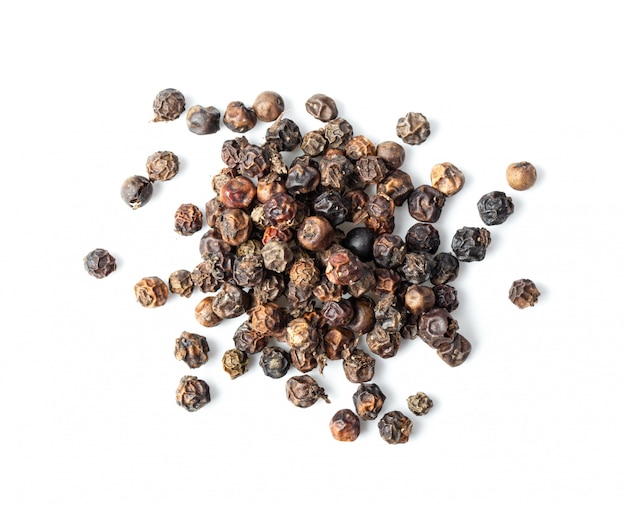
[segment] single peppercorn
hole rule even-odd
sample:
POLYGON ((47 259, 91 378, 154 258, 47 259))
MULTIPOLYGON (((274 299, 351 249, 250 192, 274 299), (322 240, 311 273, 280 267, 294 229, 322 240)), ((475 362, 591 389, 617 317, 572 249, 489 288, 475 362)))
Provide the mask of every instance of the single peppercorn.
POLYGON ((377 266, 393 269, 400 267, 404 263, 406 255, 406 245, 403 239, 399 235, 388 233, 378 235, 373 244, 372 252, 374 260, 377 266))
POLYGON ((196 306, 194 312, 197 322, 206 327, 213 327, 219 324, 222 320, 214 313, 213 308, 214 296, 207 296, 200 301, 196 306))
POLYGON ((185 109, 185 97, 181 92, 173 88, 168 88, 160 91, 156 96, 153 102, 154 122, 171 121, 177 119, 185 109))
POLYGON ((436 165, 432 167, 430 175, 432 186, 447 196, 451 196, 459 192, 463 188, 465 181, 465 177, 462 171, 451 163, 447 162, 436 164, 436 165))
POLYGON ((437 348, 437 354, 445 363, 452 367, 456 367, 464 363, 470 354, 472 347, 470 342, 463 336, 457 332, 452 342, 444 344, 437 348))
POLYGON ((304 154, 310 156, 321 156, 328 146, 328 142, 323 133, 323 129, 306 132, 303 136, 300 147, 304 154))
POLYGON ((197 334, 183 331, 180 336, 176 339, 174 353, 176 360, 183 361, 192 369, 197 368, 204 364, 208 361, 209 346, 205 336, 197 334))
POLYGON ((191 236, 202 228, 203 222, 203 218, 202 213, 196 205, 188 203, 190 204, 181 204, 176 211, 174 217, 174 231, 179 234, 185 236, 191 236))
POLYGON ((481 261, 485 258, 486 251, 491 242, 491 236, 489 231, 485 228, 469 227, 463 227, 457 231, 453 237, 451 247, 458 260, 468 262, 477 261, 481 261))
POLYGON ((220 188, 220 200, 223 205, 228 208, 239 208, 244 209, 250 206, 256 195, 256 188, 254 184, 249 178, 239 175, 228 179, 220 188))
POLYGON ((369 228, 363 227, 356 227, 349 230, 341 244, 348 249, 363 261, 371 261, 374 259, 373 252, 373 246, 375 241, 378 236, 374 231, 369 228))
POLYGON ((250 310, 249 314, 252 329, 264 335, 278 337, 280 333, 284 332, 286 323, 284 311, 279 305, 274 302, 269 302, 261 305, 257 305, 250 310))
POLYGON ((440 308, 433 308, 423 313, 419 316, 418 327, 418 336, 431 347, 436 349, 453 341, 457 333, 458 327, 458 323, 450 314, 447 310, 440 308))
POLYGON ((282 117, 273 123, 266 132, 265 137, 267 144, 278 152, 284 151, 289 152, 294 150, 299 146, 302 141, 302 135, 298 126, 294 121, 288 118, 282 117))
POLYGON ((376 156, 376 147, 373 142, 363 135, 359 135, 351 138, 348 142, 345 147, 346 156, 354 161, 370 156, 376 156))
POLYGON ((435 264, 435 260, 431 254, 425 253, 408 252, 405 256, 402 265, 398 268, 403 275, 405 280, 412 284, 421 284, 427 281, 431 275, 435 264))
POLYGON ((435 254, 440 246, 440 236, 438 231, 431 223, 414 223, 408 230, 405 236, 405 242, 407 246, 407 251, 411 252, 435 254))
POLYGON ((513 304, 522 309, 534 306, 537 303, 540 293, 533 281, 529 279, 518 279, 512 283, 509 292, 509 298, 513 304))
POLYGON ((350 329, 357 335, 361 335, 365 334, 373 329, 375 322, 374 303, 371 298, 364 296, 355 297, 353 296, 349 298, 353 308, 353 317, 349 323, 345 326, 350 329))
POLYGON ((353 127, 345 118, 337 117, 330 120, 324 125, 324 135, 328 142, 328 147, 338 149, 344 148, 352 137, 353 135, 353 127))
POLYGON ((379 433, 383 440, 392 445, 401 444, 408 442, 410 436, 413 428, 413 422, 405 415, 401 412, 397 410, 386 413, 378 422, 379 433))
POLYGON ((312 251, 325 251, 330 245, 334 238, 334 229, 327 219, 320 216, 309 216, 304 219, 298 228, 297 233, 298 243, 305 249, 312 251))
POLYGON ((391 329, 386 329, 381 325, 377 323, 371 331, 366 334, 366 343, 371 352, 384 359, 387 359, 393 357, 397 354, 400 344, 400 334, 398 331, 391 329))
POLYGON ((341 150, 334 149, 326 152, 319 161, 320 178, 320 184, 326 188, 331 188, 339 190, 344 190, 348 184, 348 182, 354 171, 354 165, 344 154, 341 150))
POLYGON ((210 389, 208 385, 205 381, 194 376, 183 376, 180 381, 176 393, 176 403, 189 412, 195 412, 209 403, 211 399, 210 396, 210 389))
POLYGON ((408 199, 414 188, 410 175, 406 172, 400 169, 396 169, 386 175, 377 185, 377 193, 385 194, 393 200, 396 206, 401 206, 408 199))
POLYGON ((232 379, 239 377, 247 372, 249 359, 246 353, 235 348, 226 350, 222 358, 222 365, 223 369, 230 377, 232 379))
POLYGON ((374 420, 380 412, 386 399, 386 397, 380 389, 378 385, 374 383, 369 383, 367 384, 361 383, 356 391, 353 395, 353 400, 356 412, 359 417, 364 420, 374 420))
POLYGON ((286 242, 278 241, 269 241, 262 247, 261 254, 263 259, 264 267, 269 270, 279 273, 284 272, 293 259, 293 253, 290 247, 286 242))
POLYGON ((440 217, 441 213, 446 201, 446 195, 434 187, 427 185, 420 185, 412 191, 408 198, 408 210, 410 215, 418 221, 428 223, 435 223, 440 217))
POLYGON ((292 196, 287 193, 274 193, 264 204, 264 210, 265 216, 269 224, 275 226, 282 228, 288 228, 293 225, 298 209, 296 201, 292 196))
POLYGON ((277 346, 267 346, 262 349, 259 364, 264 374, 268 377, 275 379, 284 377, 288 371, 291 365, 289 352, 277 346))
POLYGON ((346 221, 351 209, 351 204, 350 200, 343 196, 341 192, 335 189, 329 189, 320 193, 313 202, 313 210, 315 214, 325 218, 335 227, 346 221))
POLYGON ((179 295, 186 298, 189 298, 193 292, 195 286, 190 271, 184 269, 180 269, 173 272, 170 275, 168 279, 168 286, 171 293, 179 295))
POLYGON ((146 164, 146 168, 149 180, 154 181, 165 181, 170 180, 178 174, 179 170, 179 159, 177 155, 170 151, 156 151, 147 158, 146 164))
POLYGON ((158 277, 154 276, 150 277, 143 277, 134 287, 134 292, 137 300, 143 307, 152 308, 158 307, 163 305, 167 302, 168 296, 168 289, 167 284, 158 277))
POLYGON ((416 394, 412 395, 407 398, 407 405, 410 411, 417 416, 422 416, 428 414, 432 407, 433 403, 431 399, 425 393, 421 392, 417 392, 416 394))
POLYGON ((192 282, 202 293, 215 292, 220 288, 223 283, 223 276, 217 274, 215 267, 219 261, 219 256, 215 254, 208 259, 201 262, 191 271, 190 276, 192 282))
POLYGON ((254 330, 250 321, 251 320, 246 320, 236 329, 233 335, 233 340, 235 348, 247 354, 256 354, 266 347, 269 341, 269 335, 260 333, 254 330))
POLYGON ((277 93, 273 91, 264 91, 257 96, 253 103, 252 107, 258 119, 264 122, 270 122, 275 120, 283 113, 285 106, 283 98, 277 93))
POLYGON ((527 190, 534 186, 537 176, 536 168, 530 163, 525 161, 513 163, 508 166, 506 172, 506 178, 510 187, 516 190, 523 191, 527 190))
POLYGON ((195 134, 200 135, 214 134, 220 130, 220 122, 221 116, 220 112, 216 107, 212 106, 205 107, 200 105, 193 105, 188 111, 186 115, 186 123, 189 131, 195 134))
POLYGON ((384 141, 379 143, 376 149, 376 155, 382 159, 390 170, 396 170, 404 164, 405 158, 405 151, 403 146, 394 141, 384 141))
POLYGON ((121 186, 120 193, 122 200, 134 210, 135 210, 143 206, 149 202, 153 194, 153 183, 147 178, 139 175, 135 175, 125 179, 121 186))
POLYGON ((361 383, 371 381, 374 376, 376 359, 375 358, 361 349, 356 348, 347 356, 343 359, 342 366, 345 375, 348 380, 353 383, 361 383))
POLYGON ((449 252, 442 252, 434 255, 434 265, 431 271, 430 282, 434 285, 444 284, 455 280, 458 275, 460 266, 459 259, 453 254, 449 252))
POLYGON ((457 309, 459 305, 458 298, 457 290, 452 286, 448 284, 440 284, 433 287, 433 289, 435 296, 435 306, 443 308, 450 312, 457 309))
POLYGON ((341 409, 334 414, 330 422, 330 430, 334 439, 343 442, 351 442, 356 440, 360 434, 360 419, 354 412, 349 409, 341 409))
POLYGON ((331 98, 323 94, 318 93, 310 97, 305 103, 305 110, 316 119, 326 122, 336 118, 338 113, 336 102, 331 98))
POLYGON ((338 360, 343 359, 352 352, 353 352, 358 343, 358 337, 349 329, 345 327, 333 327, 323 334, 322 343, 326 357, 331 360, 338 360))
POLYGON ((212 310, 219 319, 232 319, 243 315, 249 307, 250 302, 248 293, 238 286, 225 282, 221 290, 215 295, 212 304, 212 310))
POLYGON ((339 301, 331 300, 324 302, 321 311, 323 318, 323 322, 326 326, 330 327, 347 326, 353 318, 354 314, 353 306, 350 300, 342 297, 339 301))
POLYGON ((404 305, 413 315, 417 316, 435 307, 436 303, 436 296, 434 290, 430 286, 412 284, 412 285, 408 287, 404 295, 404 305))
POLYGON ((507 219, 514 211, 514 205, 511 197, 507 196, 504 192, 498 191, 492 191, 482 196, 478 201, 477 206, 480 218, 487 225, 498 225, 504 223, 507 219))
POLYGON ((357 281, 362 276, 363 270, 363 263, 351 252, 347 249, 341 248, 329 256, 325 272, 328 279, 334 284, 342 286, 346 286, 357 281))
POLYGON ((378 194, 369 199, 367 206, 367 218, 365 222, 366 226, 378 234, 392 233, 395 228, 395 219, 394 215, 395 211, 395 203, 390 197, 384 194, 378 194))
POLYGON ((223 240, 231 246, 238 246, 249 239, 253 228, 250 215, 243 210, 238 208, 226 208, 217 224, 217 228, 223 240))
POLYGON ((318 399, 322 399, 327 403, 331 403, 324 389, 317 382, 314 378, 308 375, 293 376, 287 380, 285 385, 287 399, 296 406, 302 408, 307 408, 316 403, 318 399))
POLYGON ((422 113, 410 112, 398 120, 396 128, 397 135, 406 143, 410 145, 418 145, 424 142, 430 135, 430 125, 427 119, 422 113))
POLYGON ((286 190, 295 195, 310 193, 316 190, 321 180, 318 162, 309 156, 304 156, 300 156, 294 159, 288 171, 285 183, 286 190))
POLYGON ((231 101, 226 107, 224 113, 223 122, 226 127, 230 130, 237 133, 244 133, 252 129, 256 125, 257 119, 256 115, 253 109, 245 106, 243 102, 239 101, 231 101))
POLYGON ((116 270, 117 267, 116 260, 107 250, 100 248, 96 248, 90 252, 84 257, 83 262, 85 270, 92 276, 101 279, 106 277, 116 270))

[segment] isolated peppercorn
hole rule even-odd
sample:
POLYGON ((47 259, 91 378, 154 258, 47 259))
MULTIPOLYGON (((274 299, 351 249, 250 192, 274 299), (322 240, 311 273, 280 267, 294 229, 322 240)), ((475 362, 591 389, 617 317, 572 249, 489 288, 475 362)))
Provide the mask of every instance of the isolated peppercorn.
POLYGON ((485 228, 471 227, 463 227, 457 231, 453 237, 451 247, 458 260, 468 262, 477 261, 481 261, 485 258, 486 251, 491 242, 491 236, 489 231, 485 228))
POLYGON ((84 257, 83 262, 85 270, 91 275, 99 279, 105 278, 117 269, 116 259, 106 250, 101 248, 96 248, 90 252, 84 257))
POLYGON ((121 186, 120 193, 122 200, 134 210, 135 210, 143 206, 149 202, 153 193, 153 187, 152 182, 147 178, 139 175, 135 175, 125 179, 121 186))
POLYGON ((249 359, 246 353, 235 348, 226 350, 222 358, 222 366, 224 371, 228 373, 231 379, 234 379, 242 375, 247 372, 249 359))
POLYGON ((198 207, 193 204, 190 203, 186 204, 181 204, 176 211, 174 217, 174 231, 179 234, 185 236, 191 236, 202 228, 203 222, 203 218, 202 213, 198 207))
POLYGON ((529 279, 518 279, 512 283, 509 292, 509 298, 513 304, 522 309, 534 306, 537 303, 540 293, 533 281, 529 279))
POLYGON ((209 357, 208 354, 210 350, 206 337, 198 334, 183 331, 180 336, 176 339, 174 353, 176 359, 180 361, 184 361, 190 368, 194 369, 199 367, 207 362, 209 357))
POLYGON ((169 121, 177 119, 185 109, 185 97, 181 92, 173 88, 168 88, 160 91, 156 96, 153 102, 154 122, 169 121))
POLYGON ((307 408, 313 405, 321 398, 327 403, 331 403, 324 389, 317 382, 314 378, 308 375, 293 376, 287 380, 285 385, 287 399, 296 406, 302 408, 307 408))
POLYGON ((334 414, 330 422, 330 430, 334 439, 343 442, 351 442, 356 440, 360 434, 360 419, 354 412, 349 409, 341 409, 334 414))
POLYGON ((154 181, 165 181, 170 180, 178 174, 180 166, 178 156, 170 151, 156 151, 147 158, 146 164, 146 168, 149 180, 154 181))
POLYGON ((480 218, 487 225, 496 225, 504 223, 507 219, 514 211, 514 205, 511 197, 507 196, 504 192, 498 191, 492 191, 482 196, 478 201, 477 206, 480 218))
POLYGON ((506 178, 510 187, 516 190, 524 191, 534 186, 537 176, 536 168, 530 163, 525 161, 513 163, 508 166, 506 172, 506 178))
POLYGON ((451 163, 449 162, 443 162, 432 167, 430 175, 432 186, 447 196, 451 196, 459 192, 463 188, 465 181, 465 177, 462 171, 451 163))
POLYGON ((425 393, 421 392, 417 392, 416 394, 412 395, 407 398, 407 405, 410 411, 414 414, 418 416, 422 416, 427 414, 431 410, 433 403, 431 399, 425 393))
POLYGON ((151 277, 144 277, 134 286, 134 290, 137 301, 144 307, 151 308, 162 306, 167 302, 168 296, 168 289, 167 284, 158 277, 153 276, 151 277))
POLYGON ((223 122, 226 127, 230 130, 237 133, 244 133, 252 129, 256 125, 257 119, 256 115, 253 109, 245 106, 243 102, 239 101, 231 101, 226 107, 224 113, 223 122))
POLYGON ((364 420, 372 420, 376 418, 380 412, 387 397, 382 392, 377 384, 373 383, 369 383, 367 384, 361 383, 356 391, 353 395, 353 400, 356 412, 359 417, 364 420))
POLYGON ((413 428, 413 422, 401 412, 396 410, 387 413, 381 418, 378 424, 379 432, 382 439, 388 443, 394 445, 408 442, 410 436, 413 428))
POLYGON ((193 105, 188 111, 186 115, 186 123, 189 130, 191 132, 198 135, 204 135, 216 133, 220 130, 220 122, 221 116, 220 112, 216 107, 212 106, 205 107, 200 105, 193 105))
POLYGON ((259 364, 264 374, 270 378, 277 379, 285 376, 291 365, 289 352, 277 346, 266 346, 261 352, 259 364))
POLYGON ((422 113, 410 112, 397 121, 396 132, 398 136, 406 143, 410 145, 418 145, 424 142, 430 135, 430 125, 427 119, 422 113))
POLYGON ((189 298, 193 292, 195 286, 190 271, 184 269, 180 269, 173 272, 170 275, 168 279, 168 286, 171 293, 179 295, 186 298, 189 298))
POLYGON ((252 107, 258 119, 264 122, 270 122, 275 120, 283 113, 285 106, 283 98, 277 93, 273 91, 264 91, 257 96, 253 103, 252 107))
POLYGON ((208 385, 205 381, 194 376, 183 376, 180 381, 176 393, 176 403, 189 412, 195 412, 209 403, 211 399, 210 396, 210 389, 208 385))
POLYGON ((336 102, 331 98, 323 94, 318 93, 310 97, 305 103, 305 108, 307 112, 320 121, 327 122, 337 117, 338 112, 336 102))

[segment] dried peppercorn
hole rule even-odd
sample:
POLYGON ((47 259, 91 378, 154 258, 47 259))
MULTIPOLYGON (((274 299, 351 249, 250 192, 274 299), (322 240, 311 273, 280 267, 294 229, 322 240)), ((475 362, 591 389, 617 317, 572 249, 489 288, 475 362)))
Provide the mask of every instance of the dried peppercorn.
POLYGON ((376 147, 372 141, 362 134, 351 138, 345 146, 345 152, 347 157, 354 161, 370 156, 376 156, 376 147))
POLYGON ((302 352, 312 352, 316 351, 321 342, 321 335, 317 327, 306 318, 302 317, 297 317, 288 322, 286 329, 286 342, 292 349, 296 349, 302 352))
POLYGON ((428 396, 428 395, 422 392, 417 392, 416 394, 412 395, 407 398, 407 405, 410 411, 417 416, 422 416, 427 414, 431 409, 433 405, 432 400, 428 396))
POLYGON ((263 247, 261 251, 264 267, 269 270, 279 273, 284 272, 293 259, 293 253, 290 247, 286 242, 278 241, 268 241, 263 247))
POLYGON ((296 217, 298 207, 294 198, 287 193, 274 193, 264 204, 264 211, 266 219, 270 225, 287 228, 292 226, 296 217))
POLYGON ((351 210, 351 204, 350 200, 343 196, 340 191, 333 189, 328 189, 328 190, 321 192, 315 199, 313 203, 313 210, 315 214, 325 218, 335 227, 345 222, 351 210))
POLYGON ((427 119, 422 113, 410 112, 397 121, 396 130, 397 135, 406 143, 410 145, 418 145, 424 142, 430 135, 430 125, 427 119))
POLYGON ((324 303, 321 309, 321 313, 323 317, 323 321, 325 325, 330 327, 343 326, 347 326, 353 318, 354 314, 353 306, 350 300, 346 298, 341 298, 339 301, 331 300, 324 302, 324 303))
POLYGON ((249 144, 248 139, 244 136, 229 139, 223 142, 221 150, 221 158, 228 168, 237 169, 238 166, 242 159, 244 149, 249 144))
POLYGON ((208 354, 210 350, 206 337, 198 334, 183 331, 180 336, 176 339, 174 353, 176 359, 180 361, 184 361, 190 368, 194 369, 199 367, 207 362, 209 357, 208 354))
POLYGON ((385 233, 378 236, 374 241, 372 251, 374 262, 379 266, 385 268, 398 268, 404 263, 406 255, 406 245, 403 239, 398 235, 389 233, 385 233))
POLYGON ((190 271, 184 269, 180 269, 171 273, 168 279, 168 286, 171 293, 179 295, 186 298, 189 298, 193 292, 195 286, 190 271))
POLYGON ((323 94, 319 93, 311 96, 305 103, 305 110, 316 119, 326 122, 336 118, 338 113, 336 102, 331 98, 323 94))
POLYGON ((345 156, 343 151, 336 149, 332 149, 325 152, 319 162, 320 178, 320 184, 325 187, 340 190, 344 190, 348 185, 349 180, 354 172, 354 164, 345 156))
POLYGON ((345 118, 337 117, 330 120, 324 125, 324 135, 328 142, 328 148, 344 148, 353 136, 353 127, 345 118))
POLYGON ((289 280, 297 285, 315 286, 320 280, 320 272, 312 258, 307 257, 303 257, 295 260, 291 266, 289 273, 289 280))
POLYGON ((122 200, 134 210, 138 209, 148 203, 152 197, 153 193, 153 183, 147 178, 139 175, 135 175, 125 179, 121 186, 120 193, 122 200))
POLYGON ((88 253, 83 260, 85 270, 92 276, 101 279, 106 277, 116 270, 117 266, 116 259, 107 250, 100 248, 96 248, 88 253))
POLYGON ((285 182, 285 187, 287 191, 294 195, 310 193, 316 190, 321 180, 318 162, 309 156, 300 156, 294 159, 289 168, 285 182))
POLYGON ((480 218, 487 225, 496 225, 504 223, 507 219, 514 211, 514 205, 511 197, 507 196, 504 192, 498 191, 492 191, 482 196, 478 201, 477 206, 480 218))
POLYGON ((405 415, 401 412, 397 410, 386 413, 378 422, 379 433, 383 440, 392 445, 401 444, 408 442, 410 436, 413 428, 413 422, 405 415))
POLYGON ((360 419, 354 412, 349 409, 341 409, 335 413, 331 419, 329 427, 333 438, 341 442, 351 442, 356 440, 360 434, 360 419))
POLYGON ((334 229, 327 219, 320 216, 309 216, 304 219, 298 228, 297 233, 298 243, 305 249, 312 251, 322 251, 328 248, 334 239, 334 229))
POLYGON ((177 119, 182 114, 185 109, 185 97, 181 92, 173 88, 168 88, 160 91, 156 96, 153 102, 154 122, 171 121, 177 119))
POLYGON ((434 223, 438 221, 446 201, 446 197, 444 193, 429 185, 420 185, 414 189, 409 196, 408 201, 408 210, 410 215, 418 221, 429 223, 434 223))
POLYGON ((221 113, 216 107, 212 106, 205 107, 200 105, 193 105, 188 111, 186 115, 186 122, 188 130, 191 132, 198 135, 204 135, 216 133, 220 130, 220 125, 221 113))
POLYGON ((283 275, 280 275, 273 272, 265 272, 261 281, 257 284, 253 285, 251 294, 252 296, 251 306, 253 307, 259 304, 263 304, 277 300, 284 292, 285 288, 285 281, 283 275))
POLYGON ((376 184, 381 182, 389 172, 388 168, 384 161, 380 157, 372 155, 358 158, 355 164, 355 172, 364 184, 376 184))
POLYGON ((376 321, 376 325, 386 330, 392 330, 396 331, 401 329, 407 318, 407 311, 403 304, 398 302, 398 297, 394 294, 386 294, 379 299, 375 306, 374 310, 376 321))
POLYGON ((369 199, 369 195, 362 189, 353 189, 344 193, 344 196, 350 201, 351 205, 350 212, 347 218, 348 221, 357 225, 365 222, 367 218, 367 207, 369 199))
POLYGON ((212 188, 216 194, 220 195, 222 186, 229 181, 238 175, 238 173, 236 169, 228 167, 223 167, 217 174, 213 176, 211 182, 212 188))
POLYGON ((212 303, 212 311, 221 319, 232 319, 243 315, 249 307, 250 302, 248 293, 241 288, 226 281, 220 291, 216 294, 212 303))
POLYGON ((179 159, 177 155, 170 151, 157 151, 149 156, 146 161, 146 168, 149 180, 154 181, 165 181, 170 180, 178 174, 180 166, 179 159))
POLYGON ((323 276, 319 282, 319 283, 314 286, 313 291, 314 296, 321 302, 325 303, 329 301, 338 301, 342 299, 344 294, 343 286, 332 283, 326 276, 323 276))
POLYGON ((269 344, 269 334, 262 334, 254 330, 250 321, 251 320, 246 320, 234 331, 233 338, 235 348, 247 354, 256 354, 269 344))
POLYGON ((444 284, 455 280, 458 275, 460 266, 459 261, 455 255, 449 252, 440 252, 434 256, 434 265, 431 271, 430 282, 434 285, 444 284))
POLYGON ((226 208, 217 224, 217 227, 223 240, 231 246, 238 246, 249 239, 252 231, 252 222, 249 214, 242 209, 234 208, 226 208))
POLYGON ((433 287, 433 291, 435 296, 435 306, 443 308, 450 312, 457 309, 459 305, 457 289, 452 286, 448 284, 440 284, 433 287))
POLYGON ((355 282, 362 276, 363 270, 363 263, 353 253, 346 249, 341 249, 333 253, 329 256, 325 272, 328 279, 334 284, 345 286, 355 282))
POLYGON ((384 359, 387 359, 393 357, 397 354, 400 344, 400 334, 397 330, 383 328, 380 324, 376 324, 372 330, 366 334, 366 343, 371 352, 384 359))
POLYGON ((331 360, 340 360, 354 351, 358 343, 358 339, 352 331, 345 327, 333 327, 323 334, 322 343, 326 357, 331 360))
POLYGON ((408 252, 405 256, 402 264, 399 269, 406 281, 413 284, 421 284, 427 281, 431 275, 435 264, 435 260, 431 254, 425 253, 408 252))
POLYGON ((423 285, 418 285, 414 284, 409 286, 404 294, 404 305, 413 315, 417 316, 435 307, 436 303, 436 296, 433 288, 423 285))
POLYGON ((378 236, 372 229, 365 227, 355 227, 348 231, 342 243, 342 245, 348 249, 363 261, 371 261, 374 259, 373 250, 374 242, 378 236))
POLYGON ((365 296, 358 297, 353 297, 349 298, 353 308, 353 316, 350 322, 345 326, 350 329, 357 335, 362 335, 370 331, 374 328, 375 322, 374 304, 373 300, 365 296))
POLYGON ((457 321, 452 317, 448 311, 442 308, 433 308, 423 313, 419 316, 418 327, 418 336, 431 347, 436 349, 453 341, 457 333, 458 327, 457 321))
POLYGON ((405 237, 405 242, 407 247, 407 251, 411 252, 435 254, 439 248, 440 244, 440 236, 438 231, 431 223, 416 223, 407 230, 405 237))
POLYGON ((317 382, 314 378, 308 375, 293 376, 287 380, 285 385, 287 399, 296 406, 302 408, 307 408, 313 405, 321 398, 327 403, 331 403, 324 389, 317 382))
POLYGON ((518 279, 512 283, 509 292, 509 298, 513 304, 522 309, 534 306, 538 301, 540 293, 533 281, 529 279, 518 279))
POLYGON ((471 352, 471 343, 463 336, 457 332, 452 342, 446 343, 437 348, 437 354, 445 363, 452 367, 458 366, 465 362, 471 352))
POLYGON ((207 383, 203 380, 195 376, 183 376, 180 381, 176 391, 176 403, 189 412, 195 412, 209 403, 211 399, 210 394, 210 389, 207 383))
POLYGON ((197 322, 206 327, 213 327, 221 323, 222 319, 217 316, 213 310, 214 296, 207 296, 200 301, 196 306, 194 312, 197 322))
POLYGON ((370 382, 374 376, 375 372, 375 365, 376 361, 374 357, 370 355, 361 349, 356 348, 348 355, 343 359, 342 366, 345 376, 350 382, 357 383, 370 382))
POLYGON ((179 234, 185 236, 191 236, 202 228, 203 224, 203 218, 201 210, 196 205, 189 203, 185 204, 181 204, 176 211, 174 217, 174 231, 179 234))
POLYGON ((249 359, 246 353, 238 349, 237 348, 226 350, 222 358, 222 366, 224 371, 229 374, 230 378, 234 379, 242 375, 247 372, 249 359))
POLYGON ((256 195, 256 188, 254 184, 249 178, 239 175, 230 178, 221 185, 219 193, 221 203, 228 208, 233 208, 244 209, 250 206, 256 195))
POLYGON ((266 132, 265 137, 266 143, 278 152, 284 151, 289 152, 294 150, 299 146, 302 141, 302 135, 298 126, 294 121, 288 118, 282 117, 273 123, 266 132))
POLYGON ((307 132, 303 135, 300 147, 304 154, 310 156, 319 156, 325 151, 328 145, 328 142, 324 134, 322 129, 307 132))
POLYGON ((257 119, 256 115, 253 109, 244 105, 244 103, 240 101, 232 101, 225 108, 223 120, 224 125, 230 130, 237 133, 244 133, 252 129, 256 125, 257 119))
POLYGON ((401 167, 404 163, 406 154, 403 146, 394 141, 383 141, 377 145, 376 151, 376 155, 382 159, 390 170, 395 170, 401 167))
POLYGON ((218 255, 214 255, 209 259, 205 260, 196 265, 196 267, 191 271, 190 276, 192 282, 202 293, 217 292, 223 283, 223 278, 219 278, 223 276, 216 275, 215 267, 218 261, 218 255))
POLYGON ((386 195, 393 200, 396 206, 401 206, 408 199, 414 188, 410 175, 406 172, 400 169, 396 169, 386 175, 377 185, 377 193, 381 193, 386 195))
POLYGON ((395 203, 390 197, 384 194, 378 194, 369 199, 367 206, 367 218, 364 224, 378 234, 393 233, 395 226, 395 219, 394 215, 395 211, 395 203))
POLYGON ((530 163, 525 161, 513 163, 508 166, 506 172, 506 178, 510 187, 516 190, 524 191, 534 186, 537 176, 536 168, 530 163))
POLYGON ((261 178, 268 174, 271 167, 268 154, 266 150, 254 144, 248 144, 243 149, 240 161, 236 168, 241 175, 251 178, 261 178))
MULTIPOLYGON (((318 366, 318 357, 323 360, 323 356, 321 356, 315 353, 307 351, 301 351, 297 349, 293 348, 290 351, 290 357, 292 366, 302 373, 306 373, 314 369, 318 366)), ((324 369, 324 364, 320 364, 320 370, 324 369)))
POLYGON ((468 262, 477 261, 481 261, 485 258, 486 251, 491 242, 491 234, 487 229, 475 227, 463 227, 457 231, 453 237, 451 247, 458 260, 468 262))
POLYGON ((362 272, 359 278, 346 286, 346 290, 351 297, 359 297, 364 296, 367 292, 372 290, 376 285, 376 277, 373 268, 367 264, 362 264, 362 272))
POLYGON ((150 277, 143 277, 134 287, 134 292, 137 300, 143 307, 152 308, 158 307, 163 305, 167 302, 168 296, 168 289, 167 284, 158 277, 154 276, 150 277))
POLYGON ((291 365, 290 356, 289 352, 277 346, 267 346, 262 349, 259 364, 264 374, 271 378, 276 379, 284 377, 288 371, 291 365))
POLYGON ((283 98, 277 93, 273 91, 264 91, 258 95, 254 101, 252 107, 258 119, 264 122, 270 122, 275 120, 283 113, 285 106, 283 98))
POLYGON ((276 337, 285 330, 285 315, 281 307, 274 302, 269 302, 261 305, 257 305, 251 309, 249 313, 251 325, 254 330, 264 335, 276 337))
POLYGON ((465 181, 465 177, 462 171, 450 162, 444 162, 433 166, 430 173, 431 185, 447 196, 451 196, 459 192, 463 188, 465 181))
POLYGON ((374 420, 382 410, 386 397, 377 384, 373 383, 369 383, 367 384, 361 383, 356 391, 353 395, 353 400, 356 412, 359 417, 364 420, 374 420))

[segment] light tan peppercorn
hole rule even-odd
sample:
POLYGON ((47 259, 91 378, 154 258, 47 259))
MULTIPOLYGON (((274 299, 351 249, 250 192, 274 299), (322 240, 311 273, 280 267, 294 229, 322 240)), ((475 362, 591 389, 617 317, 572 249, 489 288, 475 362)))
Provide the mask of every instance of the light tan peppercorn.
POLYGON ((143 278, 134 286, 134 290, 137 301, 143 306, 149 308, 153 308, 161 306, 165 304, 168 298, 168 287, 166 283, 157 276, 143 278))
POLYGON ((413 413, 418 416, 422 416, 427 414, 433 406, 433 402, 424 392, 419 392, 413 395, 412 395, 407 398, 407 403, 409 410, 413 413))
POLYGON ((508 166, 506 172, 506 178, 508 183, 511 188, 522 191, 529 189, 535 184, 537 177, 536 168, 531 163, 524 161, 521 162, 513 163, 508 166))
POLYGON ((453 195, 459 192, 465 184, 465 177, 462 171, 449 162, 443 162, 432 167, 430 176, 431 178, 431 185, 443 193, 447 196, 453 195))

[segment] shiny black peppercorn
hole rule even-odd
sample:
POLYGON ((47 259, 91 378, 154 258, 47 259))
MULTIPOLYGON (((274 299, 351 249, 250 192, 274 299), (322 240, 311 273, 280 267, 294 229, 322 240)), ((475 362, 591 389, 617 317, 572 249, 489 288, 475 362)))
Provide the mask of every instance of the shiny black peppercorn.
POLYGON ((504 223, 507 219, 514 211, 514 205, 511 197, 507 196, 504 192, 498 191, 493 191, 482 196, 477 204, 479 215, 483 222, 487 225, 496 225, 504 223))

